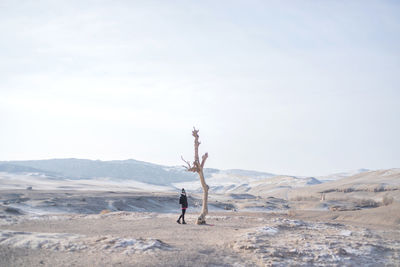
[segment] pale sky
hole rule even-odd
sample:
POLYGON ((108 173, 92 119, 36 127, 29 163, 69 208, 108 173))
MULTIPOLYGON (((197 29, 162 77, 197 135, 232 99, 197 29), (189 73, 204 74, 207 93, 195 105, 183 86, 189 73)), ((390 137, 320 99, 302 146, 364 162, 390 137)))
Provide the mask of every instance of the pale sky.
POLYGON ((206 167, 224 169, 237 168, 296 175, 320 175, 362 168, 376 169, 400 167, 400 1, 138 1, 49 1, 28 1, 0 0, 0 160, 46 159, 50 158, 127 159, 131 158, 166 165, 181 165, 180 156, 193 160, 193 138, 190 131, 194 125, 200 129, 201 153, 210 152, 206 167))

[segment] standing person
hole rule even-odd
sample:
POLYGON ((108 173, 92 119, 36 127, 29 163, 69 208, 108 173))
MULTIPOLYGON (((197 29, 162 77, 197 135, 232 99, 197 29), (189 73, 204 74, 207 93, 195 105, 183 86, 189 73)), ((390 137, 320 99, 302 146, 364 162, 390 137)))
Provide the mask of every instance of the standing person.
POLYGON ((186 210, 188 207, 188 203, 185 191, 183 187, 182 190, 181 195, 179 200, 179 204, 181 204, 182 213, 177 221, 177 223, 181 224, 180 220, 182 217, 182 224, 186 224, 184 217, 186 210))

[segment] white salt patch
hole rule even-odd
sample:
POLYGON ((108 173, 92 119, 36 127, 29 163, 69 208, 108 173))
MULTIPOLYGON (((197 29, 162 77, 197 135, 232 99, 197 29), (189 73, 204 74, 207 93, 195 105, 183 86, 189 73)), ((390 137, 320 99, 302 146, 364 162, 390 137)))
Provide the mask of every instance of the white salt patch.
POLYGON ((264 227, 259 229, 258 231, 265 234, 270 235, 274 235, 278 233, 279 231, 278 229, 273 227, 266 226, 264 227))
POLYGON ((119 239, 115 242, 115 246, 114 244, 113 248, 125 248, 129 246, 131 246, 137 243, 137 240, 135 239, 119 239))
POLYGON ((143 239, 145 240, 139 239, 118 239, 114 246, 111 248, 116 249, 124 248, 123 253, 126 254, 132 254, 138 252, 144 252, 158 250, 169 250, 170 248, 169 246, 156 239, 143 239))
POLYGON ((5 231, 0 231, 0 245, 5 245, 10 247, 19 248, 38 249, 42 248, 54 250, 58 250, 62 251, 64 250, 68 251, 84 249, 85 247, 82 242, 79 242, 79 240, 86 236, 73 234, 55 233, 41 233, 21 232, 9 231, 5 231))
POLYGON ((266 227, 252 229, 239 239, 233 242, 232 247, 236 250, 243 252, 250 252, 265 265, 269 266, 273 262, 279 262, 276 266, 289 266, 294 265, 307 266, 311 265, 326 266, 349 266, 358 265, 362 266, 366 262, 372 262, 374 266, 397 266, 399 261, 400 242, 390 242, 390 245, 382 242, 382 238, 377 235, 372 235, 369 230, 353 227, 349 227, 339 224, 305 222, 298 220, 279 219, 272 219, 266 227))
POLYGON ((158 240, 149 240, 146 242, 140 242, 135 245, 135 248, 139 250, 144 250, 161 248, 162 246, 161 242, 158 240))
POLYGON ((102 243, 113 244, 112 246, 108 245, 103 245, 101 248, 104 250, 108 250, 112 252, 122 252, 126 254, 130 254, 138 252, 150 251, 163 249, 168 250, 171 248, 166 244, 159 240, 151 238, 144 239, 124 238, 114 238, 110 239, 106 238, 102 240, 102 243))
POLYGON ((16 248, 39 249, 47 249, 57 251, 77 251, 86 249, 94 251, 102 250, 105 252, 110 253, 117 252, 129 254, 140 252, 149 252, 157 250, 170 250, 171 247, 159 240, 151 238, 144 239, 124 238, 118 238, 106 236, 102 236, 94 238, 76 234, 64 233, 44 233, 22 232, 3 230, 0 233, 0 245, 16 248))
POLYGON ((351 236, 352 232, 349 230, 342 230, 340 233, 340 235, 345 236, 351 236))

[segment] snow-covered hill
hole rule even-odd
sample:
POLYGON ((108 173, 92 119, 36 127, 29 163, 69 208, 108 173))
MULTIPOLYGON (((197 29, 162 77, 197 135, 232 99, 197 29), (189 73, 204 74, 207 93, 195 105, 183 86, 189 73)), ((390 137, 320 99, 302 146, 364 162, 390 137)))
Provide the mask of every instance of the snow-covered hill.
POLYGON ((0 162, 0 171, 11 173, 36 173, 57 179, 93 179, 106 178, 124 180, 133 180, 145 183, 159 185, 168 185, 174 182, 190 181, 196 179, 196 175, 185 171, 184 167, 169 167, 131 159, 127 160, 119 160, 107 161, 80 159, 75 159, 56 159, 42 160, 20 161, 14 161, 0 162))
MULTIPOLYGON (((31 186, 37 189, 106 190, 128 191, 132 190, 153 191, 175 191, 183 187, 190 192, 201 192, 202 190, 197 174, 188 172, 181 166, 165 166, 131 159, 107 161, 80 159, 52 159, 48 160, 14 161, 6 161, 0 162, 0 189, 7 189, 17 188, 24 189, 31 186)), ((221 170, 208 168, 204 170, 207 183, 210 187, 210 193, 219 194, 251 194, 255 196, 262 196, 269 195, 287 198, 288 192, 294 189, 312 186, 331 181, 340 181, 347 177, 349 179, 355 175, 368 174, 369 170, 363 169, 318 177, 303 177, 271 174, 271 173, 237 169, 221 170)))
MULTIPOLYGON (((289 176, 275 175, 267 173, 254 175, 239 175, 230 170, 228 171, 222 171, 215 173, 207 179, 207 184, 209 185, 211 193, 224 194, 251 194, 256 196, 269 195, 281 196, 286 194, 287 190, 295 188, 303 187, 322 183, 314 177, 301 177, 289 176), (279 192, 279 194, 275 193, 279 192)), ((184 188, 187 190, 195 192, 201 192, 201 185, 199 180, 179 183, 174 183, 173 185, 178 188, 184 188)))
MULTIPOLYGON (((198 178, 196 174, 187 171, 182 166, 165 166, 131 159, 127 160, 102 161, 98 160, 75 159, 52 159, 48 160, 16 161, 0 162, 0 172, 4 175, 28 181, 39 180, 63 180, 66 184, 79 183, 83 183, 83 179, 86 183, 94 184, 109 183, 116 183, 123 184, 135 182, 134 188, 141 183, 152 185, 165 186, 169 187, 173 184, 188 183, 188 188, 191 183, 198 183, 198 178), (71 182, 74 180, 80 180, 80 182, 71 182)), ((206 179, 214 182, 223 186, 227 184, 241 184, 266 178, 273 177, 274 174, 255 171, 235 169, 229 170, 222 170, 207 168, 204 171, 206 179)), ((141 184, 138 188, 145 188, 141 184)), ((50 184, 53 182, 45 181, 50 184)))

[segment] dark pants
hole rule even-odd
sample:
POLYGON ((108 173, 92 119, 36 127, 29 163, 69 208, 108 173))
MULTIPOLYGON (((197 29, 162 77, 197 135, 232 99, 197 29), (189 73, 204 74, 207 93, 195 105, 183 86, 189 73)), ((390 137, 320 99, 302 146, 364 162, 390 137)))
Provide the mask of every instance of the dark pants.
POLYGON ((183 222, 185 221, 184 217, 186 210, 187 209, 182 209, 182 213, 179 218, 178 221, 180 221, 181 217, 183 222))

